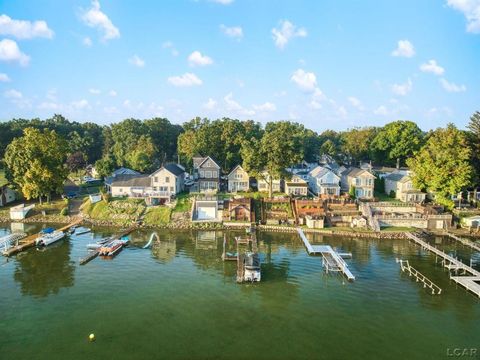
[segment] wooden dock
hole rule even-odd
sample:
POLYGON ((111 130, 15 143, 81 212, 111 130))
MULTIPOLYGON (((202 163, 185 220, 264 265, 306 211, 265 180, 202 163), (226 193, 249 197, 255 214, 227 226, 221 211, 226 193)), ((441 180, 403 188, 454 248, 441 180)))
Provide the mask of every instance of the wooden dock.
MULTIPOLYGON (((94 259, 99 255, 100 249, 100 248, 89 252, 86 256, 80 259, 79 262, 80 265, 84 265, 94 259)), ((134 230, 138 228, 138 224, 135 224, 130 227, 115 235, 110 238, 111 241, 116 240, 118 240, 134 231, 134 230)))
POLYGON ((446 232, 446 235, 456 240, 466 246, 469 247, 474 250, 480 252, 480 245, 476 244, 476 243, 464 238, 461 238, 453 234, 446 232))
POLYGON ((326 272, 341 272, 350 281, 355 281, 355 276, 351 272, 342 257, 351 257, 351 253, 337 253, 331 246, 327 245, 313 245, 309 242, 301 228, 297 228, 297 231, 301 239, 304 244, 309 255, 313 255, 322 254, 322 262, 326 272))
POLYGON ((402 272, 406 272, 408 273, 410 277, 414 277, 416 280, 416 282, 420 282, 422 283, 424 288, 428 288, 431 289, 432 295, 437 295, 441 294, 441 288, 439 287, 424 275, 410 265, 408 260, 402 260, 396 259, 396 262, 399 263, 401 268, 402 272))
MULTIPOLYGON (((18 245, 12 247, 2 254, 8 257, 9 257, 32 247, 35 245, 35 240, 41 235, 38 233, 28 236, 20 241, 18 245)), ((59 231, 63 231, 68 230, 68 229, 81 223, 83 219, 79 219, 69 224, 58 229, 56 230, 59 231)))
POLYGON ((480 297, 480 277, 476 276, 451 276, 450 279, 452 280, 466 289, 466 290, 471 292, 479 297, 480 297))

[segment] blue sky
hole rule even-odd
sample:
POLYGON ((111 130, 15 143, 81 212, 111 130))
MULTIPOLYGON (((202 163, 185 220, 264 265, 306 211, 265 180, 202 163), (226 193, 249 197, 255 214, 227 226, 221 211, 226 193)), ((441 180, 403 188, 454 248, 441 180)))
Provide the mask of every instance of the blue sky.
POLYGON ((355 126, 380 125, 399 119, 415 120, 425 131, 452 122, 464 129, 470 115, 480 107, 480 0, 413 1, 300 1, 218 0, 122 1, 118 0, 82 1, 59 0, 12 1, 0 0, 0 120, 7 120, 16 117, 47 117, 59 112, 71 120, 95 122, 105 124, 131 117, 143 119, 158 116, 166 117, 178 124, 197 116, 213 118, 226 117, 257 120, 263 123, 274 120, 296 120, 317 131, 328 129, 342 130, 355 126))

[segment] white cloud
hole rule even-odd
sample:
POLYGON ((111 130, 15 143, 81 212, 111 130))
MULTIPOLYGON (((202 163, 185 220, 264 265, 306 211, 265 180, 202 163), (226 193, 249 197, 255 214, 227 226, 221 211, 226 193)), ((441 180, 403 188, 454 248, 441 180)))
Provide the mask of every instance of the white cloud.
POLYGON ((178 76, 172 76, 168 78, 168 82, 175 86, 180 87, 184 87, 197 86, 202 85, 202 80, 192 73, 185 73, 185 74, 178 76))
POLYGON ((108 94, 109 96, 113 97, 117 96, 117 92, 114 90, 110 90, 108 94))
POLYGON ((109 107, 104 107, 103 110, 105 113, 109 115, 116 114, 119 112, 117 108, 114 106, 107 106, 109 107))
POLYGON ((206 55, 202 55, 199 51, 194 51, 189 55, 188 59, 190 66, 204 66, 209 65, 213 63, 212 59, 206 55))
POLYGON ((4 97, 8 99, 19 99, 23 98, 23 96, 21 92, 14 89, 12 89, 4 92, 4 97))
POLYGON ((374 110, 374 114, 383 116, 387 116, 388 115, 388 111, 386 107, 383 105, 380 106, 376 109, 374 110))
POLYGON ((302 27, 297 29, 297 27, 288 20, 280 21, 280 29, 274 28, 271 30, 275 45, 276 46, 281 49, 285 47, 290 40, 296 37, 306 37, 307 33, 306 29, 302 27))
POLYGON ((173 56, 178 56, 179 54, 178 50, 174 47, 174 45, 171 41, 167 41, 162 44, 162 48, 166 49, 170 49, 172 57, 173 56))
POLYGON ((406 40, 399 40, 398 43, 397 47, 391 54, 392 56, 401 57, 405 57, 409 58, 414 56, 415 54, 414 46, 413 45, 410 41, 406 40))
POLYGON ((89 89, 89 93, 90 93, 94 95, 98 95, 102 92, 99 89, 91 88, 89 89))
POLYGON ((83 45, 84 45, 88 47, 92 46, 92 39, 91 41, 90 37, 85 37, 82 41, 83 45))
POLYGON ((71 106, 74 108, 78 110, 81 110, 89 107, 89 104, 87 100, 83 99, 80 100, 71 102, 71 106))
POLYGON ((22 66, 27 66, 30 60, 30 57, 22 52, 15 41, 8 39, 4 39, 0 41, 0 61, 13 62, 18 62, 22 66))
POLYGON ((256 111, 263 112, 273 112, 277 110, 276 106, 274 103, 266 102, 263 104, 257 105, 253 105, 253 107, 256 111))
POLYGON ((112 39, 119 38, 120 34, 119 28, 115 27, 107 15, 100 10, 100 4, 98 0, 92 0, 92 7, 86 11, 82 14, 81 18, 86 25, 92 28, 96 28, 103 33, 102 39, 105 41, 112 39))
POLYGON ((223 5, 229 5, 233 3, 235 1, 233 0, 210 0, 210 1, 223 5))
POLYGON ((313 99, 309 102, 308 106, 313 109, 316 110, 323 108, 322 107, 322 106, 320 102, 314 99, 313 99))
POLYGON ((444 72, 444 68, 437 64, 436 60, 432 60, 434 59, 430 60, 426 63, 421 64, 420 69, 420 70, 424 72, 428 72, 432 73, 436 75, 442 75, 444 72))
POLYGON ((0 73, 0 82, 10 82, 10 79, 8 75, 4 73, 0 73))
POLYGON ((145 65, 145 61, 139 57, 139 56, 135 54, 135 55, 128 60, 129 63, 137 67, 144 67, 145 65))
POLYGON ((297 84, 297 85, 302 91, 311 92, 315 91, 317 86, 316 75, 312 72, 306 72, 302 69, 297 69, 293 74, 291 77, 291 81, 292 81, 297 84))
POLYGON ((227 36, 232 38, 241 39, 243 36, 243 31, 242 27, 238 26, 228 27, 222 24, 220 27, 221 31, 227 36))
POLYGON ((443 88, 448 92, 465 92, 466 90, 466 86, 462 84, 463 85, 458 85, 454 83, 448 82, 446 79, 442 78, 439 80, 443 88))
POLYGON ((0 15, 0 35, 9 35, 15 37, 19 39, 31 39, 37 37, 49 38, 50 39, 54 36, 54 32, 49 28, 46 22, 42 20, 33 22, 22 20, 15 20, 4 14, 0 15))
POLYGON ((61 105, 54 102, 43 102, 38 105, 38 109, 43 110, 59 110, 61 107, 61 105))
POLYGON ((412 86, 413 84, 410 78, 409 78, 406 83, 402 84, 393 84, 392 87, 392 92, 396 94, 397 95, 404 96, 408 94, 412 89, 412 86))
POLYGON ((233 95, 234 94, 230 93, 224 97, 224 100, 226 104, 226 110, 234 112, 240 114, 240 115, 251 116, 255 115, 255 111, 253 110, 247 109, 242 106, 236 101, 233 99, 233 95))
POLYGON ((467 21, 466 31, 473 33, 480 33, 480 0, 447 0, 447 4, 454 9, 463 13, 467 21))
POLYGON ((340 106, 338 108, 337 106, 337 111, 339 115, 340 116, 344 118, 347 117, 348 113, 346 109, 344 108, 346 107, 340 106))
POLYGON ((358 98, 351 96, 347 98, 351 105, 356 108, 360 110, 363 110, 364 108, 361 101, 358 98))
POLYGON ((210 98, 209 98, 207 102, 203 105, 204 108, 208 110, 212 110, 216 107, 217 103, 214 99, 210 98))

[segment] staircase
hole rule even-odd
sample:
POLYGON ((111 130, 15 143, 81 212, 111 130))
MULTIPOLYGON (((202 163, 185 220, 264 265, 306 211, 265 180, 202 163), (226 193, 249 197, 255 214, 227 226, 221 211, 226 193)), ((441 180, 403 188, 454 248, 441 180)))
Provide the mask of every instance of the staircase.
POLYGON ((378 220, 374 217, 369 203, 362 202, 360 206, 360 209, 362 213, 362 215, 366 217, 370 228, 376 232, 380 232, 380 226, 378 220))

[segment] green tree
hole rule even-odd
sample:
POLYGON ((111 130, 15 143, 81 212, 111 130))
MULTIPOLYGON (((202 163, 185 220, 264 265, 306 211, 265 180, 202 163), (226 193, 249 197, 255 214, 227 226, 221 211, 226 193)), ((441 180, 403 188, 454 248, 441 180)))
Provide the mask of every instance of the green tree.
POLYGON ((345 156, 352 163, 356 163, 361 160, 365 160, 370 157, 369 149, 370 151, 369 145, 375 136, 377 131, 377 129, 373 127, 365 127, 363 128, 356 128, 350 129, 342 133, 341 137, 342 139, 342 144, 341 146, 345 156))
POLYGON ((111 155, 107 155, 101 159, 97 160, 95 164, 95 169, 96 171, 100 177, 104 178, 110 175, 115 169, 115 162, 111 155))
POLYGON ((397 161, 401 164, 405 164, 405 160, 419 150, 423 144, 424 135, 420 128, 412 121, 396 121, 388 124, 378 131, 371 144, 371 150, 377 160, 384 164, 394 165, 397 161))
POLYGON ((476 185, 480 184, 480 112, 476 111, 470 118, 470 120, 467 126, 468 130, 469 130, 467 134, 469 144, 472 150, 472 164, 475 171, 474 181, 476 185))
POLYGON ((157 160, 155 162, 156 151, 155 147, 150 137, 144 135, 139 138, 137 143, 135 147, 131 149, 129 153, 126 156, 126 165, 135 170, 141 172, 145 172, 152 169, 156 166, 160 165, 157 160))
POLYGON ((267 124, 264 134, 260 140, 254 138, 249 140, 245 140, 242 146, 241 152, 243 160, 243 166, 245 170, 258 179, 262 179, 268 183, 269 189, 269 196, 272 197, 273 193, 273 179, 288 178, 289 174, 284 170, 288 167, 303 160, 303 131, 294 123, 284 121, 267 124))
POLYGON ((426 143, 412 158, 407 159, 407 164, 413 172, 412 180, 415 186, 421 190, 434 192, 438 203, 444 205, 448 208, 452 208, 454 204, 451 199, 451 195, 457 194, 463 189, 471 184, 473 169, 470 163, 471 150, 468 145, 466 137, 464 133, 456 128, 453 124, 449 124, 445 129, 441 128, 436 130, 431 134, 426 143))
POLYGON ((22 137, 16 138, 8 145, 5 154, 5 163, 7 167, 7 176, 12 183, 21 191, 26 199, 37 198, 42 202, 42 197, 46 197, 48 202, 52 193, 61 193, 63 189, 63 184, 66 179, 68 171, 64 164, 66 157, 68 147, 66 141, 57 135, 55 131, 26 128, 22 137))

